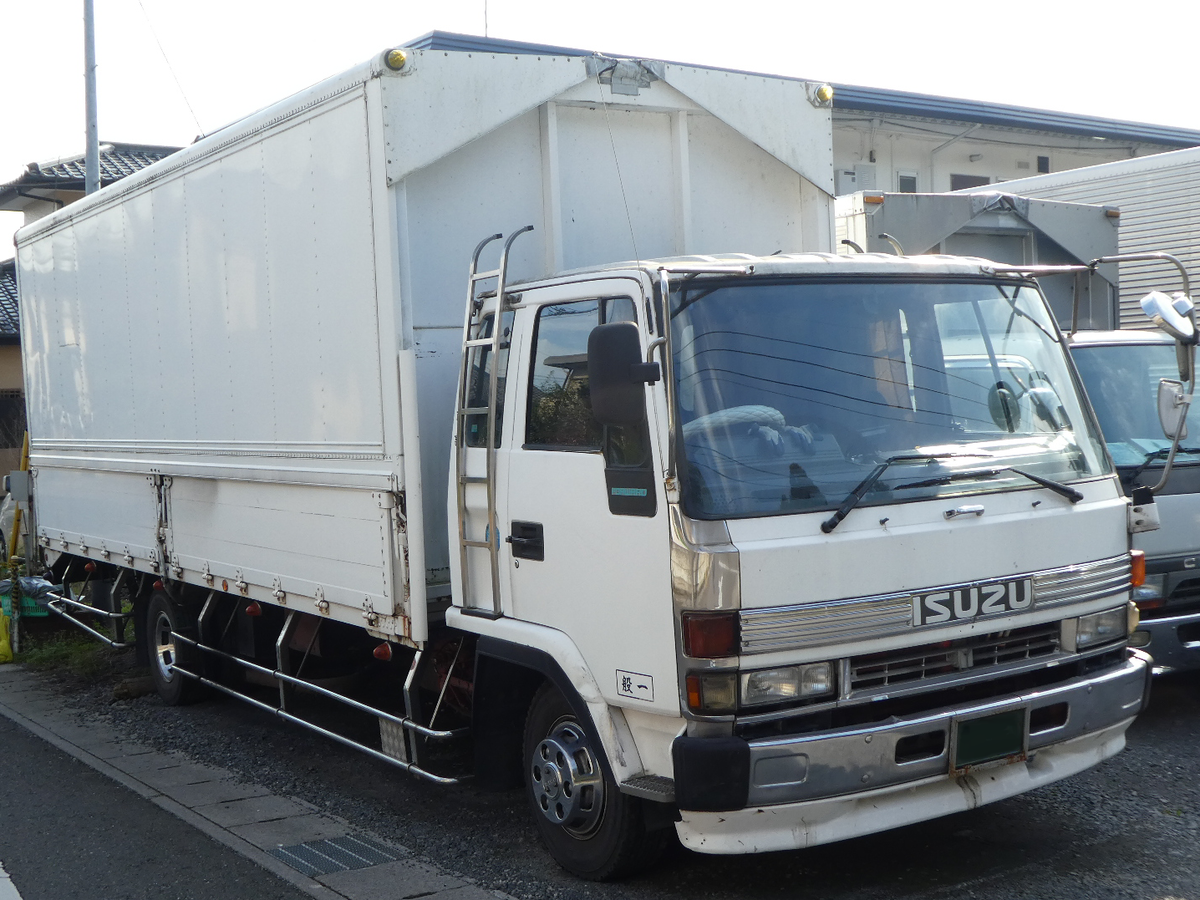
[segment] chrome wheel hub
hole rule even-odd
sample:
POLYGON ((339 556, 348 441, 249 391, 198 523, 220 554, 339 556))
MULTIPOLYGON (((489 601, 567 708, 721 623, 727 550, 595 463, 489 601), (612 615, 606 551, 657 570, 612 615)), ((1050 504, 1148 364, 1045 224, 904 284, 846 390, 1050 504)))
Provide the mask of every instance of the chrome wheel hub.
POLYGON ((154 633, 154 642, 155 648, 154 659, 160 674, 165 681, 170 681, 174 676, 173 666, 177 659, 174 637, 170 621, 165 614, 160 614, 155 622, 154 633))
POLYGON ((531 763, 531 784, 535 800, 544 817, 578 836, 584 836, 595 830, 601 822, 604 803, 604 779, 596 758, 581 727, 575 722, 568 721, 559 724, 536 746, 531 763))

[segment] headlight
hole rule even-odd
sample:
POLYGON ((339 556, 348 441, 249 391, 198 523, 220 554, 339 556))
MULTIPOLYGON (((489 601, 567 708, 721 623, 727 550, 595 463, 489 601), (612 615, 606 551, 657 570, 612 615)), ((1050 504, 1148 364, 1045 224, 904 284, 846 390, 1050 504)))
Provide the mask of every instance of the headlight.
POLYGON ((740 697, 742 706, 754 706, 781 703, 832 694, 834 690, 833 665, 828 662, 742 672, 740 697))
POLYGON ((1129 623, 1129 611, 1125 606, 1100 613, 1081 617, 1077 620, 1075 646, 1076 651, 1087 647, 1112 642, 1124 638, 1128 635, 1129 623))

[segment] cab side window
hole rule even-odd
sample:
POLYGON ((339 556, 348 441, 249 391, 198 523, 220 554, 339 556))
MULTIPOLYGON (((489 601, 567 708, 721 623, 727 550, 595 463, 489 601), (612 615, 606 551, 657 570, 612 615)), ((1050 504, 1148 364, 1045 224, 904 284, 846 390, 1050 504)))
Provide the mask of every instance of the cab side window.
POLYGON ((603 453, 610 510, 619 515, 654 515, 656 504, 650 461, 648 434, 645 422, 635 426, 603 427, 592 416, 587 364, 588 336, 597 325, 615 322, 637 322, 633 301, 626 296, 548 305, 538 310, 534 334, 532 361, 528 386, 525 449, 603 453))
POLYGON ((600 451, 602 442, 602 427, 592 418, 587 369, 587 339, 592 329, 599 323, 601 301, 585 301, 544 306, 538 312, 528 398, 526 445, 530 447, 567 450, 600 451))

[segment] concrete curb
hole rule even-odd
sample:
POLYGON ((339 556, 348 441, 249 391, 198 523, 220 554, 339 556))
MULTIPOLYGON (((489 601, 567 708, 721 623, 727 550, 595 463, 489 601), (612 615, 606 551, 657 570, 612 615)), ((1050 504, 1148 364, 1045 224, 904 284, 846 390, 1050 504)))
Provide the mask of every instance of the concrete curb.
POLYGON ((194 827, 202 833, 315 898, 355 900, 425 897, 435 900, 492 900, 509 895, 488 891, 416 857, 404 849, 300 800, 274 795, 262 787, 237 780, 231 774, 177 754, 160 753, 147 746, 126 741, 110 729, 81 728, 36 675, 17 665, 0 666, 0 713, 34 735, 194 827), (394 849, 394 861, 309 878, 266 850, 270 848, 354 833, 394 849))

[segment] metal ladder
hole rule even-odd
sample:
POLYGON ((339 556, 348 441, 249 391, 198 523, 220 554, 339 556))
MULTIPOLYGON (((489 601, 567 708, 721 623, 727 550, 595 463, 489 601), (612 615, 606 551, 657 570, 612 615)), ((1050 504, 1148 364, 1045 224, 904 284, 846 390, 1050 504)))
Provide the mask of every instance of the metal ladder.
POLYGON ((478 270, 480 255, 487 245, 502 238, 503 234, 493 234, 477 244, 471 259, 462 347, 462 356, 455 424, 455 468, 463 609, 464 613, 495 619, 502 617, 499 565, 499 532, 496 514, 495 478, 496 456, 496 415, 505 292, 509 251, 516 238, 534 229, 531 224, 510 234, 504 242, 498 268, 482 272, 478 270), (492 601, 492 609, 472 608, 467 605, 470 586, 468 557, 471 549, 487 549, 490 557, 489 575, 492 601), (467 475, 467 435, 466 425, 468 417, 486 415, 485 445, 486 459, 486 475, 467 475), (490 347, 491 359, 487 407, 470 407, 471 369, 473 351, 490 347), (487 511, 485 532, 481 540, 468 536, 466 522, 466 494, 468 485, 481 483, 486 485, 487 511), (472 338, 481 329, 485 296, 478 292, 479 283, 495 279, 495 306, 491 337, 472 338))

